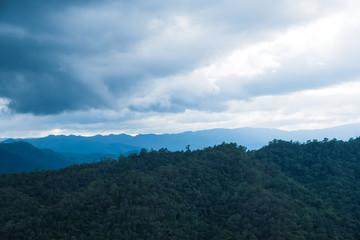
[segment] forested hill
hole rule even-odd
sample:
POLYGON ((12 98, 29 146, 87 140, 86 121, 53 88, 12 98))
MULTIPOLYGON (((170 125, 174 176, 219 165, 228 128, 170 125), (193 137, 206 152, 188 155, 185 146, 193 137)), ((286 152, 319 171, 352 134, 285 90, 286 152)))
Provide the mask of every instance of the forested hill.
POLYGON ((68 166, 72 164, 65 156, 48 149, 39 149, 26 142, 15 142, 13 143, 0 143, 0 173, 9 173, 14 172, 29 171, 37 169, 35 168, 46 169, 57 169, 62 168, 68 166))
POLYGON ((333 141, 310 142, 303 144, 275 140, 265 147, 257 151, 246 151, 244 147, 233 144, 223 144, 202 150, 170 152, 164 149, 121 157, 116 160, 109 159, 91 164, 76 165, 56 171, 39 171, 0 176, 0 239, 266 239, 360 239, 360 138, 349 142, 333 141))
POLYGON ((58 169, 66 167, 75 164, 89 162, 99 161, 104 155, 98 154, 90 154, 86 155, 69 153, 59 153, 49 149, 41 149, 37 148, 30 144, 26 142, 14 142, 12 143, 0 143, 0 173, 12 173, 26 171, 32 171, 36 169, 58 169))

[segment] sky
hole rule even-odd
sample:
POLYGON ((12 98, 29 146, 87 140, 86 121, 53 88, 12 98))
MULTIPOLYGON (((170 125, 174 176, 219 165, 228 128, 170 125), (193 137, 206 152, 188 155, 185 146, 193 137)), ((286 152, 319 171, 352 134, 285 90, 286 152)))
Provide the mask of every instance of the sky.
POLYGON ((110 134, 173 133, 206 129, 251 127, 274 128, 286 130, 319 129, 360 122, 360 2, 356 0, 304 0, 300 1, 280 0, 242 0, 204 1, 114 0, 94 1, 0 0, 0 137, 39 137, 51 134, 80 135, 110 134))

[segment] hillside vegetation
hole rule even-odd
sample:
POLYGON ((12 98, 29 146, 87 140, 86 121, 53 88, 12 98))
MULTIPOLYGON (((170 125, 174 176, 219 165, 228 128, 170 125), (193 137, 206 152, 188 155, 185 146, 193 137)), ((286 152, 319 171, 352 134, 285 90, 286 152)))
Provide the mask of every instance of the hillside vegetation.
MULTIPOLYGON (((21 142, 4 143, 0 143, 0 173, 12 173, 25 171, 26 172, 32 171, 38 169, 54 169, 52 170, 63 168, 74 164, 87 163, 98 161, 105 156, 101 154, 87 154, 65 153, 59 153, 54 151, 50 149, 40 149, 35 147, 29 143, 19 141, 21 142)), ((108 156, 112 156, 111 154, 107 154, 108 156)))
POLYGON ((39 149, 26 142, 15 142, 13 143, 0 143, 0 173, 9 173, 25 171, 31 171, 37 168, 42 169, 57 169, 72 165, 70 159, 60 154, 48 149, 39 149))
POLYGON ((314 141, 303 144, 274 140, 268 146, 256 151, 247 151, 244 147, 233 144, 223 144, 202 150, 170 152, 166 149, 148 152, 144 149, 138 154, 134 154, 114 160, 110 158, 97 163, 76 165, 55 171, 38 171, 0 176, 0 239, 275 239, 360 239, 360 139, 345 142, 326 139, 320 142, 314 141))

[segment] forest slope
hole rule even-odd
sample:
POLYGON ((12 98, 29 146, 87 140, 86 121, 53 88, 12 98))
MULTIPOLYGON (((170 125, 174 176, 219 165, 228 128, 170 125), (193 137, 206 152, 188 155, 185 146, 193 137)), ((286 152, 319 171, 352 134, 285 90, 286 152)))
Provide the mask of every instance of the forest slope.
POLYGON ((14 142, 12 143, 0 143, 0 173, 12 173, 26 171, 32 171, 36 169, 58 169, 66 167, 75 164, 98 161, 105 156, 99 154, 90 154, 60 153, 54 151, 49 149, 41 149, 37 148, 30 144, 26 142, 14 142))
POLYGON ((347 142, 332 141, 312 142, 304 144, 276 141, 257 151, 245 151, 244 147, 233 144, 223 144, 202 150, 171 152, 165 149, 148 152, 144 150, 138 155, 122 156, 117 160, 108 159, 97 163, 78 165, 55 171, 40 171, 0 176, 0 239, 7 239, 359 239, 360 219, 358 172, 360 168, 360 138, 347 142))
POLYGON ((65 167, 71 165, 72 163, 68 161, 64 156, 51 150, 45 149, 39 149, 26 142, 16 142, 12 143, 0 143, 0 173, 9 173, 25 171, 31 171, 37 168, 42 169, 57 169, 65 167))

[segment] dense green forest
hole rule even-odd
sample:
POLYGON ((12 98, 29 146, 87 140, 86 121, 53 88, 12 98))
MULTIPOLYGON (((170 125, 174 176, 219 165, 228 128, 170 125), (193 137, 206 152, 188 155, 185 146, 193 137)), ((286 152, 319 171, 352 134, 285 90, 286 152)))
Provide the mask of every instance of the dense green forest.
POLYGON ((213 239, 360 239, 360 138, 346 142, 334 140, 310 141, 305 144, 275 140, 265 147, 256 151, 247 151, 244 147, 233 144, 223 144, 202 150, 169 152, 166 148, 155 151, 142 150, 139 154, 132 154, 127 157, 121 156, 116 160, 108 158, 96 163, 75 165, 59 170, 35 171, 28 173, 3 174, 0 178, 0 239, 213 239))

